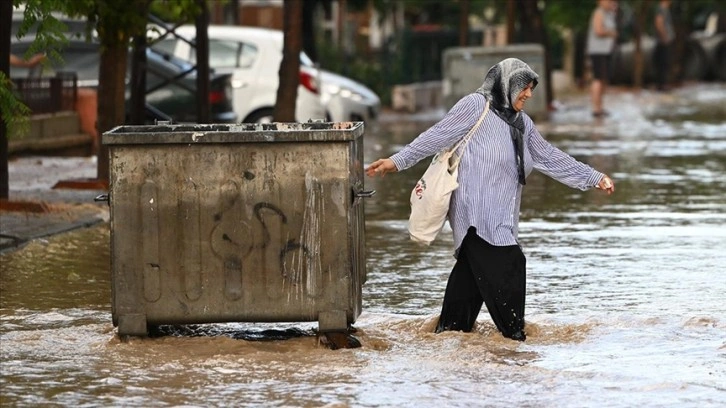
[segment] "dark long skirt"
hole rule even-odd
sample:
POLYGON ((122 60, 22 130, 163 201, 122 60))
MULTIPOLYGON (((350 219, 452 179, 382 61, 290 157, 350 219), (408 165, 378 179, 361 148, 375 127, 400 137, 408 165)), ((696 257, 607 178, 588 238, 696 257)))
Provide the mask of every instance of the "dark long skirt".
POLYGON ((504 246, 493 246, 476 235, 476 231, 472 226, 461 244, 456 263, 450 275, 447 285, 441 314, 436 332, 448 330, 471 331, 481 308, 485 304, 498 330, 506 337, 518 340, 525 340, 524 325, 525 292, 526 282, 526 258, 518 245, 504 246))

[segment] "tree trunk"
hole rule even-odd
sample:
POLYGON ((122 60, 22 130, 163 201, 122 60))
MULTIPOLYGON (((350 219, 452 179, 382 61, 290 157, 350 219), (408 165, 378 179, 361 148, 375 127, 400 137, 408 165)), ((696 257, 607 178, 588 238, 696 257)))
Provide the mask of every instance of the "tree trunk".
POLYGON ((318 62, 318 56, 315 38, 314 17, 315 13, 315 9, 318 3, 318 0, 306 0, 303 2, 302 33, 303 49, 308 56, 315 62, 318 62))
POLYGON ((634 88, 638 90, 642 89, 643 85, 644 63, 642 44, 642 38, 643 30, 646 24, 647 11, 650 4, 649 0, 641 0, 639 6, 636 23, 634 26, 633 35, 633 39, 635 46, 634 52, 633 83, 634 88))
POLYGON ((686 46, 688 38, 688 34, 692 31, 692 27, 688 17, 692 14, 690 9, 692 5, 691 2, 682 2, 673 2, 671 9, 675 33, 675 38, 672 47, 673 54, 672 59, 673 63, 670 74, 679 83, 683 80, 685 71, 683 62, 686 55, 686 46))
POLYGON ((336 23, 336 30, 337 34, 336 41, 336 45, 339 51, 343 51, 346 21, 347 11, 347 0, 338 0, 338 12, 336 17, 335 15, 336 23))
POLYGON ((223 9, 225 14, 224 18, 225 24, 236 26, 241 25, 239 8, 240 8, 239 0, 228 0, 228 2, 224 4, 223 9))
POLYGON ((210 103, 209 98, 210 90, 209 41, 208 33, 209 19, 209 10, 205 0, 197 0, 201 13, 196 19, 196 55, 197 77, 197 123, 211 123, 210 103))
POLYGON ((469 31, 469 22, 470 4, 470 0, 461 0, 460 14, 459 35, 459 46, 464 47, 468 45, 469 31))
MULTIPOLYGON (((125 121, 125 80, 129 55, 129 45, 131 37, 145 33, 146 19, 150 0, 102 1, 95 2, 104 5, 93 11, 97 16, 98 20, 96 25, 100 42, 100 57, 97 114, 97 131, 100 135, 116 126, 122 125, 125 121), (135 19, 118 17, 131 15, 138 17, 135 19), (130 15, 128 10, 134 10, 130 15)), ((97 139, 98 144, 95 150, 97 154, 97 181, 109 183, 109 164, 108 149, 97 139)))
MULTIPOLYGON (((9 80, 9 66, 13 2, 11 1, 0 1, 0 32, 0 70, 9 80)), ((0 199, 9 199, 9 171, 8 166, 9 158, 8 135, 8 130, 6 122, 3 117, 0 126, 0 199)), ((1 82, 0 86, 5 86, 1 82)))
MULTIPOLYGON (((133 51, 131 65, 130 108, 130 124, 140 125, 145 122, 146 110, 146 95, 147 83, 146 79, 147 67, 147 62, 146 53, 148 45, 145 31, 141 34, 133 35, 133 51)), ((137 12, 143 16, 144 20, 148 19, 150 0, 137 0, 135 3, 137 12)))
POLYGON ((546 27, 545 28, 543 13, 539 8, 537 0, 523 0, 519 3, 521 12, 519 13, 520 33, 519 37, 526 43, 537 43, 542 45, 544 50, 544 58, 545 72, 540 73, 545 79, 545 94, 548 107, 553 102, 553 93, 551 77, 551 55, 546 27))
POLYGON ((147 67, 146 50, 147 46, 146 35, 134 36, 133 43, 133 57, 131 63, 131 76, 129 116, 129 124, 138 125, 143 125, 145 120, 146 90, 146 71, 147 67))
POLYGON ((297 89, 299 84, 300 54, 302 47, 301 35, 302 29, 302 2, 298 0, 284 0, 284 37, 283 56, 279 73, 279 85, 274 113, 274 120, 278 122, 295 122, 295 108, 297 97, 297 89))
POLYGON ((516 17, 515 8, 515 0, 507 0, 507 44, 513 44, 515 40, 515 21, 516 17))
MULTIPOLYGON (((101 47, 100 58, 98 99, 97 128, 99 136, 114 127, 124 123, 125 109, 125 78, 128 55, 127 43, 121 42, 116 42, 112 44, 101 47)), ((96 149, 98 153, 97 162, 97 180, 109 182, 109 164, 108 149, 101 144, 96 149)))

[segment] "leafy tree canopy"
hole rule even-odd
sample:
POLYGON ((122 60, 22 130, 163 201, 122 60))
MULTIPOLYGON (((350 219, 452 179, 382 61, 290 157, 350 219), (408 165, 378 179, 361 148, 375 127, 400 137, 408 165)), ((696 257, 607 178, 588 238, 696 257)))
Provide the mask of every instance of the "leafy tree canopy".
MULTIPOLYGON (((96 37, 103 47, 127 46, 133 36, 142 35, 146 32, 147 21, 145 15, 138 11, 148 7, 163 18, 175 22, 191 22, 201 9, 198 0, 12 0, 14 10, 23 10, 23 19, 16 34, 17 38, 31 36, 33 41, 25 55, 26 58, 37 53, 46 53, 51 60, 61 62, 59 50, 68 43, 68 26, 62 20, 69 18, 75 18, 87 21, 84 32, 70 35, 84 35, 88 38, 96 37)), ((26 106, 16 99, 12 91, 12 83, 9 78, 0 74, 0 112, 14 134, 27 130, 27 117, 30 113, 26 106)))

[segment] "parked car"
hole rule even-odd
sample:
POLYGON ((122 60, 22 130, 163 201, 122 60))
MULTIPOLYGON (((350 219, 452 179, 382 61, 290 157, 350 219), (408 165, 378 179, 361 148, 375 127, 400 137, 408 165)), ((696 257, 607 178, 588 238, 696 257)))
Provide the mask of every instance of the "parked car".
MULTIPOLYGON (((322 86, 322 97, 323 103, 326 107, 327 119, 334 122, 351 121, 358 121, 369 122, 377 119, 380 109, 380 99, 376 93, 361 83, 341 75, 320 69, 320 79, 322 86)), ((303 51, 300 63, 310 67, 315 67, 312 61, 303 51)))
MULTIPOLYGON (((209 61, 210 67, 219 72, 232 74, 233 96, 233 105, 240 121, 256 123, 272 121, 279 82, 279 69, 282 58, 282 36, 278 39, 258 30, 247 41, 242 42, 219 35, 221 26, 209 26, 210 48, 209 61)), ((296 120, 302 122, 312 119, 325 119, 325 111, 321 99, 317 71, 306 66, 300 66, 298 94, 296 102, 296 120)), ((192 25, 179 27, 175 30, 176 36, 168 36, 161 41, 153 42, 151 47, 159 53, 170 55, 196 63, 196 49, 188 42, 193 42, 196 36, 196 28, 192 25)), ((154 37, 157 31, 151 28, 150 37, 154 37)))
MULTIPOLYGON (((153 123, 153 119, 171 119, 175 122, 197 122, 196 101, 196 73, 189 62, 172 56, 166 56, 147 48, 146 89, 147 123, 153 123), (180 78, 174 82, 169 82, 175 78, 180 78), (186 76, 181 74, 190 71, 186 76)), ((100 59, 99 44, 72 37, 61 51, 62 63, 51 61, 51 68, 43 67, 43 75, 53 75, 53 71, 73 72, 77 75, 79 87, 97 88, 98 82, 100 59)), ((212 121, 216 123, 235 123, 238 119, 232 107, 231 74, 211 73, 210 78, 210 89, 209 96, 212 121)), ((18 40, 12 41, 11 52, 17 55, 23 55, 34 41, 31 35, 18 40)), ((10 74, 11 78, 38 74, 30 71, 26 68, 11 67, 10 74)), ((131 92, 127 86, 127 102, 131 92)), ((130 68, 127 75, 127 85, 130 74, 130 68)))
MULTIPOLYGON (((278 30, 250 27, 211 25, 208 29, 210 45, 210 66, 221 72, 234 72, 233 83, 236 87, 235 110, 243 121, 254 122, 260 110, 271 110, 274 103, 279 82, 279 66, 282 60, 283 40, 283 33, 278 30)), ((380 109, 380 99, 373 91, 356 81, 328 71, 319 69, 303 51, 300 61, 301 66, 297 105, 297 121, 304 121, 310 118, 326 118, 332 121, 368 121, 376 118, 380 109)), ((151 46, 162 52, 166 52, 184 59, 195 60, 194 48, 185 41, 172 37, 168 37, 151 46)), ((196 35, 195 27, 190 24, 176 28, 176 34, 192 42, 196 35)))

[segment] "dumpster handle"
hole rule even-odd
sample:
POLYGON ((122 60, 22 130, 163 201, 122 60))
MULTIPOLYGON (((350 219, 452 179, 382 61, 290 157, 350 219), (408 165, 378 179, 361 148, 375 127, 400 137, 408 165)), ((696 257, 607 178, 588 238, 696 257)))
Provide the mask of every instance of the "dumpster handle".
POLYGON ((109 194, 103 194, 96 196, 94 199, 95 202, 103 202, 103 201, 107 202, 111 201, 109 199, 109 194))
POLYGON ((362 198, 369 198, 376 194, 376 190, 371 190, 369 191, 358 191, 354 193, 355 197, 362 198))

